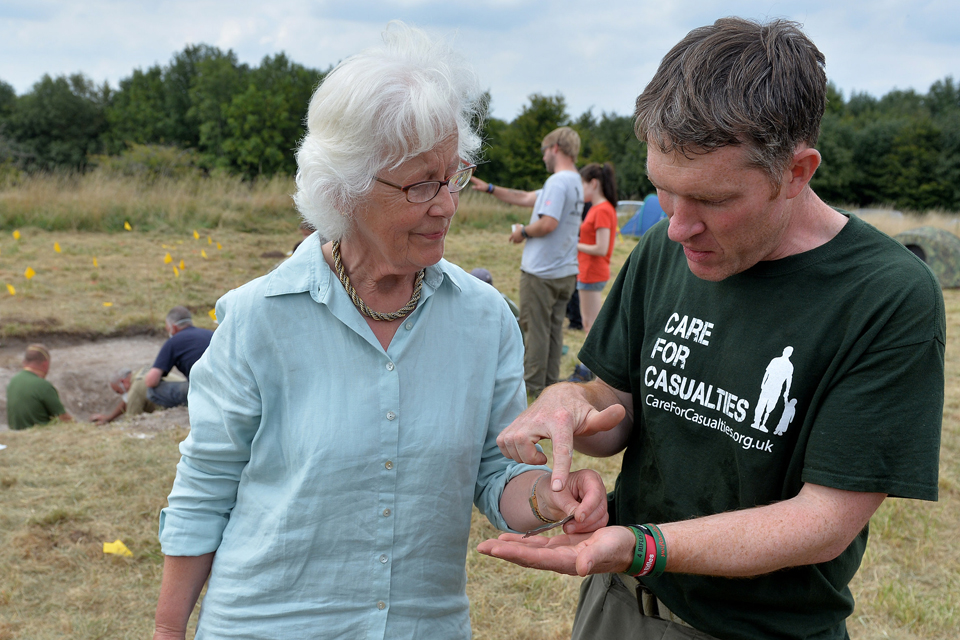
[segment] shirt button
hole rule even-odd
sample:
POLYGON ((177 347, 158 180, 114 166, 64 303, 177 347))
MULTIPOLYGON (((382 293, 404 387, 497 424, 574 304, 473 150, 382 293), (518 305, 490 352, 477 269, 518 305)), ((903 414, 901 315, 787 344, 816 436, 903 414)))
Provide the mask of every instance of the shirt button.
POLYGON ((386 564, 388 561, 388 557, 384 554, 379 557, 379 561, 383 564, 386 564))
POLYGON ((384 517, 388 517, 391 515, 391 511, 389 508, 385 508, 387 509, 384 509, 383 514, 384 517))
POLYGON ((393 468, 393 462, 388 460, 385 464, 385 468, 388 470, 394 469, 393 468))
POLYGON ((377 608, 380 610, 384 610, 386 607, 386 603, 382 601, 379 601, 377 604, 377 608))
POLYGON ((388 411, 386 415, 386 418, 391 421, 395 419, 396 418, 396 414, 392 411, 388 411))
POLYGON ((411 322, 407 322, 404 326, 405 326, 405 329, 409 331, 410 330, 413 328, 413 324, 411 322))
POLYGON ((389 371, 393 371, 395 367, 394 363, 392 362, 388 362, 386 365, 386 369, 389 371))

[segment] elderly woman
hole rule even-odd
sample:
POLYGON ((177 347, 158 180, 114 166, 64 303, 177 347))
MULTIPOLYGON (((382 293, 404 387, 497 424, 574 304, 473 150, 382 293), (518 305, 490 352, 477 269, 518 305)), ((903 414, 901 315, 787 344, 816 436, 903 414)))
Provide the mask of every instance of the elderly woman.
POLYGON ((209 578, 197 638, 466 638, 470 636, 464 565, 473 503, 498 528, 527 532, 573 514, 566 531, 591 531, 607 521, 604 487, 597 473, 580 471, 563 487, 551 487, 547 468, 512 463, 497 449, 496 436, 525 406, 521 340, 517 324, 498 292, 441 258, 460 189, 469 183, 479 139, 469 126, 474 113, 475 77, 451 50, 402 25, 393 25, 384 33, 385 46, 347 59, 328 75, 311 100, 307 134, 298 153, 297 204, 304 217, 332 242, 321 245, 315 234, 274 272, 225 295, 216 306, 221 323, 206 353, 191 372, 190 406, 192 431, 183 444, 175 484, 161 517, 160 540, 166 557, 154 638, 181 638, 203 584, 209 578))

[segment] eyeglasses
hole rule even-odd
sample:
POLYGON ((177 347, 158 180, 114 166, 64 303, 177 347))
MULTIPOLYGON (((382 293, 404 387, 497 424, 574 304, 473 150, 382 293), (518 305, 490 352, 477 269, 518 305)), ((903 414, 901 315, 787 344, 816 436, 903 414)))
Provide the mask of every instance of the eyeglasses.
POLYGON ((451 193, 457 193, 466 187, 469 182, 476 165, 468 165, 453 174, 443 181, 422 181, 403 186, 375 177, 375 180, 404 192, 408 202, 416 204, 428 202, 437 196, 441 187, 446 186, 451 193))

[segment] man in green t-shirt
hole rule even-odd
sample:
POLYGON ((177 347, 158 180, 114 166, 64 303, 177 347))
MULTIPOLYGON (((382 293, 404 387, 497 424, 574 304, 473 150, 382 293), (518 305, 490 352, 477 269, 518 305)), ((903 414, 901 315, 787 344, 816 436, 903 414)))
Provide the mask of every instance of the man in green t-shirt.
POLYGON ((647 232, 621 271, 579 356, 598 379, 585 384, 563 383, 551 387, 497 439, 507 457, 534 464, 546 461, 534 445, 543 438, 553 439, 553 490, 563 488, 574 449, 593 456, 624 455, 610 505, 611 525, 588 535, 522 538, 508 534, 480 544, 479 551, 523 565, 584 576, 573 638, 845 639, 853 601, 848 585, 863 559, 870 518, 887 496, 936 501, 944 382, 945 315, 941 290, 929 269, 900 244, 851 215, 826 205, 808 186, 822 159, 815 148, 827 90, 823 56, 794 23, 778 20, 764 25, 729 17, 691 32, 669 52, 637 102, 636 132, 648 144, 647 171, 669 220, 647 232))
POLYGON ((27 347, 23 360, 23 370, 12 377, 7 387, 7 416, 9 427, 13 430, 22 430, 38 424, 45 424, 58 417, 61 421, 71 421, 72 417, 65 410, 60 400, 58 393, 51 383, 45 380, 50 366, 50 356, 46 347, 40 344, 33 344, 27 347))

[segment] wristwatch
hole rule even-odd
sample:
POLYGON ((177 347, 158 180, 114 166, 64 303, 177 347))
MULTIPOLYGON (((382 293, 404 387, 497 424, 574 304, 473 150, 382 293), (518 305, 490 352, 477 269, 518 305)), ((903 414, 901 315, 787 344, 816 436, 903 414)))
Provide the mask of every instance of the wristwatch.
POLYGON ((530 237, 526 231, 525 226, 521 226, 520 232, 522 237, 526 239, 529 239, 530 237))

